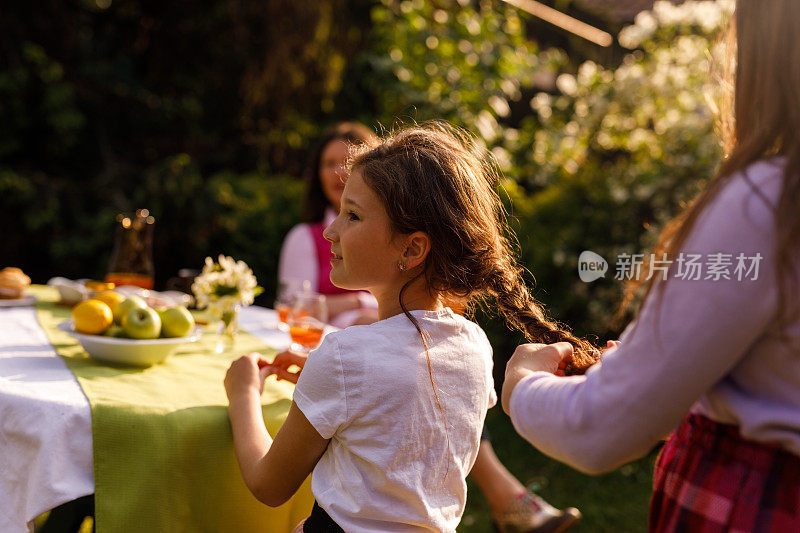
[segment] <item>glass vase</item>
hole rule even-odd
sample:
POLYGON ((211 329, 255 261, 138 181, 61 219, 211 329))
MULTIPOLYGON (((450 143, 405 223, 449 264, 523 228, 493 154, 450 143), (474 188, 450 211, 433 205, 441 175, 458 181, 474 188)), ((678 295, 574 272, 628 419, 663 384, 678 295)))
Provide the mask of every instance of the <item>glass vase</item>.
POLYGON ((215 350, 219 354, 231 352, 234 348, 236 335, 238 331, 238 317, 241 307, 238 303, 221 309, 215 309, 211 312, 218 317, 217 336, 217 340, 215 350))

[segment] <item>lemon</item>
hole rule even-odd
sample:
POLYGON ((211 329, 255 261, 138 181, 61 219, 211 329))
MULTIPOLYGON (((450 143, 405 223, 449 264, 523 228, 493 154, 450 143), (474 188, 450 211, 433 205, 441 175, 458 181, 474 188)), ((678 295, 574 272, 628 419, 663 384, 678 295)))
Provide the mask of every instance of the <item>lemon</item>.
POLYGON ((114 289, 115 285, 114 283, 111 283, 93 280, 89 280, 84 283, 84 285, 88 290, 98 292, 114 289))
POLYGON ((111 310, 119 303, 120 303, 126 299, 126 297, 120 293, 112 290, 108 290, 98 293, 92 298, 103 302, 108 305, 111 310))
POLYGON ((102 301, 95 299, 90 299, 80 303, 73 308, 72 312, 72 316, 75 327, 78 332, 89 334, 102 334, 109 326, 113 320, 113 315, 109 306, 102 301))

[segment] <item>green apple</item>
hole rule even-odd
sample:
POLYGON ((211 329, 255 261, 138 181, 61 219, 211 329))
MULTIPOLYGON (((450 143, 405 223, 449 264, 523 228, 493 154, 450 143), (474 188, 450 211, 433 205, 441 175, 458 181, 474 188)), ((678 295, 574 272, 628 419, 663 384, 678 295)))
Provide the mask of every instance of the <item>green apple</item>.
POLYGON ((191 314, 186 307, 180 306, 175 306, 159 312, 162 322, 161 337, 185 337, 191 332, 195 325, 195 322, 191 314))
POLYGON ((119 338, 124 336, 124 332, 121 326, 116 325, 112 324, 112 325, 108 327, 104 334, 106 336, 111 337, 115 337, 119 338))
POLYGON ((159 317, 162 321, 162 329, 161 336, 163 337, 164 312, 169 308, 165 306, 159 306, 154 308, 156 311, 159 317))
POLYGON ((161 320, 157 312, 153 308, 146 307, 144 308, 134 308, 129 310, 127 314, 122 317, 122 328, 127 336, 134 339, 153 339, 158 338, 161 330, 161 320))
POLYGON ((121 326, 123 317, 126 316, 131 309, 142 308, 147 308, 148 306, 142 298, 138 296, 132 296, 115 305, 112 311, 114 323, 121 326))

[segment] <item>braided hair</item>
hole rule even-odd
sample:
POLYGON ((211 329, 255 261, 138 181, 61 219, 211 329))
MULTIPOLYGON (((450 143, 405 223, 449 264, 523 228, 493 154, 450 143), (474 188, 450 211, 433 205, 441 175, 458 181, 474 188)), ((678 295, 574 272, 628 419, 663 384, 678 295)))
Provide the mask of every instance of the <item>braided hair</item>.
MULTIPOLYGON (((547 343, 566 341, 574 346, 573 360, 564 371, 568 374, 579 374, 599 359, 600 351, 588 341, 577 337, 565 327, 547 317, 541 304, 532 297, 523 279, 524 271, 515 259, 503 208, 496 190, 499 174, 487 155, 479 150, 471 137, 462 130, 437 122, 400 130, 382 141, 378 146, 355 153, 349 165, 360 171, 367 185, 375 191, 386 208, 394 232, 406 235, 420 230, 431 238, 431 248, 418 274, 425 277, 427 287, 448 302, 456 302, 470 313, 479 304, 491 305, 493 299, 499 312, 510 327, 520 330, 532 341, 547 343)), ((407 316, 419 328, 413 316, 406 311, 407 316)), ((405 309, 402 290, 399 304, 405 309)))

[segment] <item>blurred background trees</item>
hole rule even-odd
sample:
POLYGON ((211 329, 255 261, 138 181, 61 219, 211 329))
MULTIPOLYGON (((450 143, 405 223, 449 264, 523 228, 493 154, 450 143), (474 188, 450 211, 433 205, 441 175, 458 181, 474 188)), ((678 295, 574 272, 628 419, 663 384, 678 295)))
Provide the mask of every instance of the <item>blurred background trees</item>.
MULTIPOLYGON (((300 173, 308 145, 325 123, 332 120, 348 57, 357 55, 363 44, 371 3, 362 1, 284 2, 280 1, 126 2, 75 0, 40 4, 13 2, 0 20, 0 100, 0 197, 3 227, 14 229, 3 235, 2 263, 20 265, 39 282, 58 272, 71 277, 102 277, 110 249, 114 214, 147 205, 157 218, 157 273, 161 283, 183 266, 201 265, 204 256, 226 241, 231 228, 242 226, 232 194, 262 200, 262 211, 280 198, 264 192, 299 195, 297 185, 284 190, 271 178, 300 173)), ((281 236, 274 236, 297 219, 291 208, 265 218, 262 229, 275 249, 281 236)))
MULTIPOLYGON (((246 260, 267 289, 261 303, 271 303, 279 248, 285 232, 298 220, 305 156, 322 129, 339 119, 359 119, 381 131, 412 121, 444 119, 469 129, 491 151, 506 177, 506 197, 523 259, 537 281, 537 294, 556 317, 584 334, 616 335, 610 319, 620 295, 620 284, 612 279, 616 254, 646 251, 659 227, 712 175, 720 156, 712 110, 720 85, 712 81, 716 32, 724 23, 728 2, 656 3, 653 11, 641 13, 609 52, 576 40, 499 0, 324 0, 309 2, 211 0, 203 3, 94 0, 76 0, 36 5, 14 2, 0 20, 0 223, 3 229, 0 264, 21 266, 39 283, 54 275, 101 278, 108 264, 115 214, 146 206, 156 218, 155 248, 157 288, 182 267, 199 267, 206 255, 224 253, 246 260), (586 285, 576 276, 577 256, 586 249, 598 252, 612 263, 605 279, 586 285)), ((581 6, 593 2, 549 2, 599 25, 602 16, 581 6)), ((605 28, 615 32, 623 25, 618 19, 606 19, 605 28)))

